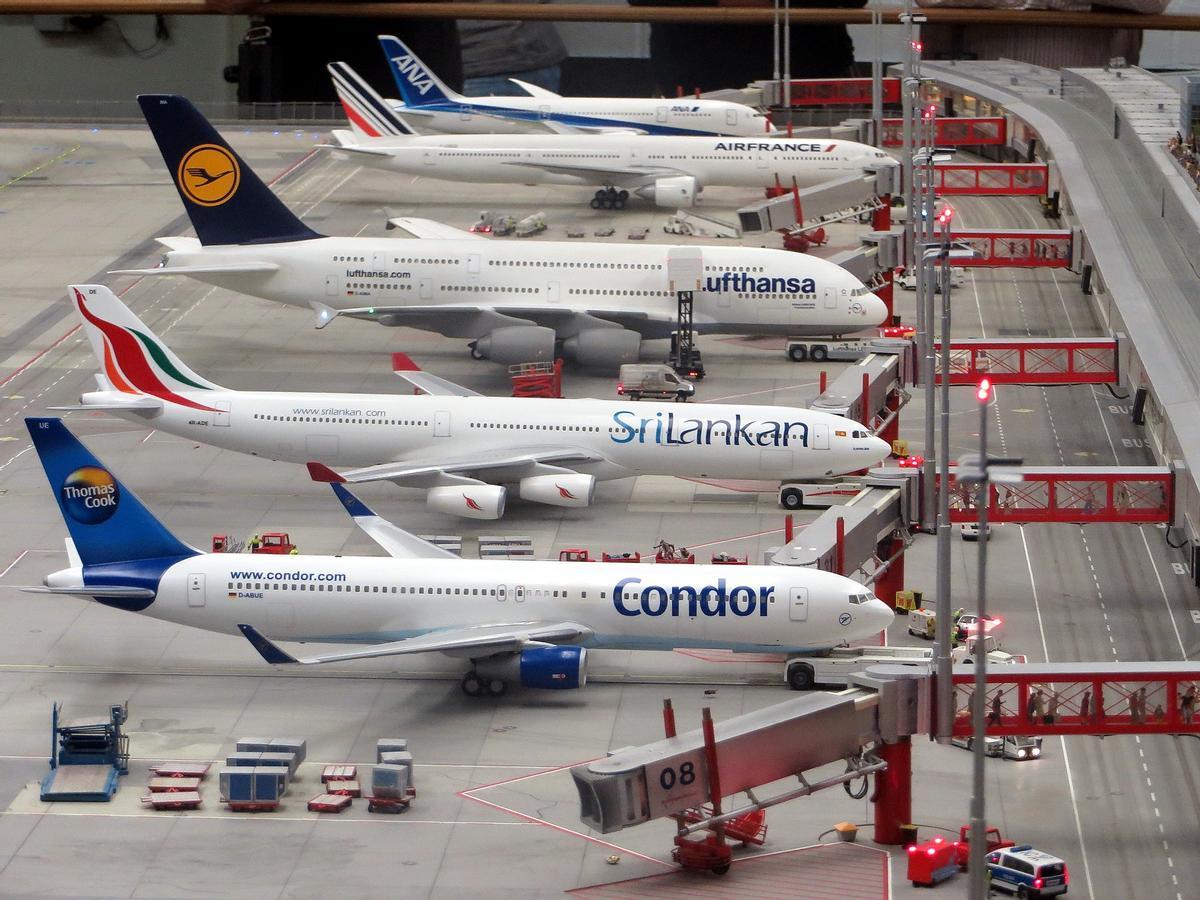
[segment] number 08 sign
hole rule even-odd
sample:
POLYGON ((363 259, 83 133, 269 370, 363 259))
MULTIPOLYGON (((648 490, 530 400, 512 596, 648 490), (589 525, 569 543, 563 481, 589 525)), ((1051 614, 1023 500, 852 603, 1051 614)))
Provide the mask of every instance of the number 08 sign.
POLYGON ((699 806, 710 799, 707 773, 703 751, 699 749, 692 753, 688 753, 646 765, 645 770, 648 798, 652 817, 666 815, 699 806))

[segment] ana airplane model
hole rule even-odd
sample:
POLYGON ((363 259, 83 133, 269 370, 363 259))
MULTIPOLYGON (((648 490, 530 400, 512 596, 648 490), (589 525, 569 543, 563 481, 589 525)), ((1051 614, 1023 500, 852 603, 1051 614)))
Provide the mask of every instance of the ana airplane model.
POLYGON ((890 447, 855 422, 834 415, 796 408, 719 404, 690 406, 598 400, 486 397, 420 370, 399 353, 404 369, 396 373, 427 393, 420 395, 309 394, 226 390, 193 372, 105 286, 82 284, 68 289, 100 366, 99 390, 82 395, 80 410, 104 410, 171 434, 252 455, 310 465, 314 478, 337 482, 390 481, 401 486, 427 489, 427 505, 440 512, 484 520, 503 516, 508 484, 516 485, 521 499, 565 507, 586 507, 592 502, 596 481, 646 474, 789 480, 841 474, 875 465, 888 455, 890 447), (335 475, 326 465, 363 467, 335 475))
POLYGON ((434 131, 453 134, 554 132, 563 134, 617 132, 632 134, 722 136, 759 136, 772 132, 771 119, 747 105, 727 101, 687 97, 672 99, 567 97, 517 79, 509 79, 527 92, 528 96, 466 97, 447 87, 413 52, 394 36, 378 37, 405 105, 394 106, 397 112, 434 131))
POLYGON ((893 613, 860 584, 839 575, 801 567, 657 566, 529 561, 462 560, 378 518, 339 484, 333 489, 356 521, 391 557, 283 556, 202 553, 179 540, 57 419, 33 418, 25 420, 68 530, 69 568, 48 575, 38 592, 91 597, 104 605, 214 632, 245 635, 270 664, 323 663, 436 651, 471 661, 461 686, 468 695, 502 694, 510 680, 534 688, 567 689, 585 685, 588 648, 634 649, 715 648, 753 652, 796 653, 818 650, 878 633, 892 621, 893 613), (306 658, 293 657, 273 644, 271 639, 368 645, 362 649, 306 658))
MULTIPOLYGON (((395 220, 421 240, 322 236, 306 226, 269 190, 185 98, 174 96, 143 96, 138 98, 199 238, 159 238, 169 248, 159 268, 130 270, 140 275, 181 275, 281 303, 315 310, 319 328, 339 314, 470 339, 473 355, 506 364, 552 359, 557 350, 583 365, 611 367, 638 359, 642 338, 667 338, 677 327, 678 304, 670 285, 667 247, 561 242, 499 243, 421 218, 395 220)), ((702 289, 695 296, 694 325, 702 333, 848 334, 883 323, 887 306, 850 273, 828 261, 787 251, 737 247, 704 247, 702 289)))
POLYGON ((635 134, 419 135, 346 63, 336 62, 327 66, 353 131, 333 130, 335 157, 387 170, 460 182, 531 184, 542 183, 600 186, 591 201, 592 208, 623 208, 631 191, 663 208, 691 207, 706 185, 768 189, 781 184, 811 186, 895 164, 884 152, 863 144, 844 140, 761 136, 753 139, 685 136, 650 136, 635 134))

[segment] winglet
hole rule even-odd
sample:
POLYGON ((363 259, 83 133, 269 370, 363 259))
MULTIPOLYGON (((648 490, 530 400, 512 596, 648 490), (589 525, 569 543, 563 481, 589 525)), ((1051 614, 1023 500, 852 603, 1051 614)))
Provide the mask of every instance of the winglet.
POLYGON ((392 359, 393 371, 397 373, 404 371, 421 371, 419 365, 415 363, 408 354, 400 352, 393 352, 392 359))
POLYGON ((306 464, 312 481, 337 484, 345 482, 346 479, 323 464, 315 461, 311 461, 306 464))
POLYGON ((238 628, 252 645, 269 664, 294 664, 299 661, 282 650, 251 626, 246 624, 238 624, 238 628))
POLYGON ((335 494, 348 512, 353 518, 372 517, 377 515, 339 482, 332 482, 331 486, 335 494))

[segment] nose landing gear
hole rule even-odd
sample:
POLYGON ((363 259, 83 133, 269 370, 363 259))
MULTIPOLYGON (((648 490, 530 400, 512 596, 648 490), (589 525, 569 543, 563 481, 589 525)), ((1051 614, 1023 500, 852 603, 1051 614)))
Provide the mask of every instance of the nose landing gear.
POLYGON ((605 189, 597 190, 590 203, 591 209, 624 209, 629 197, 629 192, 625 190, 620 190, 610 187, 605 189))

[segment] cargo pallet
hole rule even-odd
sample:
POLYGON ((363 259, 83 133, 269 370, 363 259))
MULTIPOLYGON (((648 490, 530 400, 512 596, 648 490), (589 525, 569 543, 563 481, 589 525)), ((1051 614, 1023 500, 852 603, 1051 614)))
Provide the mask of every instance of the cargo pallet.
POLYGON ((325 813, 339 813, 351 807, 352 800, 349 794, 342 794, 322 793, 308 801, 307 807, 309 811, 325 813))
POLYGON ((203 780, 210 768, 210 763, 174 762, 166 762, 149 767, 156 776, 171 778, 192 777, 203 780))
POLYGON ((408 809, 415 794, 415 790, 409 789, 403 797, 388 797, 370 796, 365 798, 368 802, 368 812, 395 814, 402 812, 408 809))
POLYGON ((281 802, 277 801, 227 801, 230 810, 236 812, 269 812, 276 811, 279 807, 281 802))
POLYGON ((201 795, 195 791, 180 791, 178 792, 155 792, 141 798, 141 803, 152 806, 156 810, 191 810, 198 809, 202 802, 201 795))
POLYGON ((149 789, 151 793, 195 792, 199 790, 201 779, 196 777, 155 777, 150 780, 149 789))

